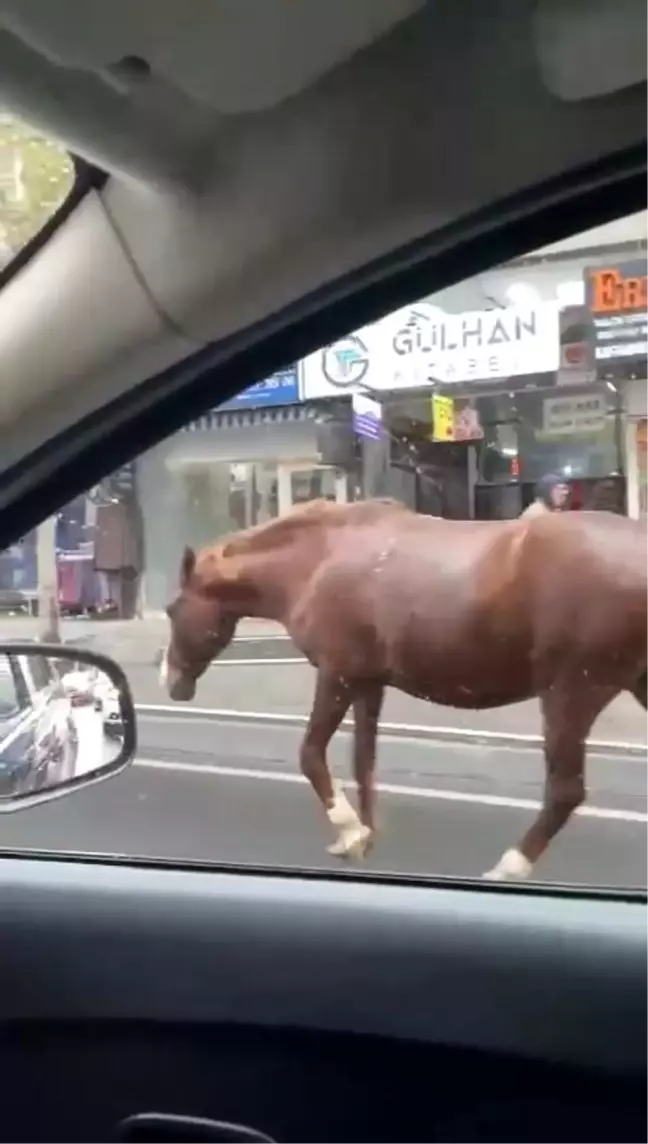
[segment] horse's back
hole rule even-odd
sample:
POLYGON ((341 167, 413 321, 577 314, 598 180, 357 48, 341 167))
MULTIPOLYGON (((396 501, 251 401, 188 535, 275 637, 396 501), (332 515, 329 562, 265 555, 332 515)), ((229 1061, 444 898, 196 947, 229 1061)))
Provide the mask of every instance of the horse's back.
MULTIPOLYGON (((325 557, 309 581, 292 618, 294 635, 307 652, 316 648, 318 657, 354 673, 383 670, 385 677, 416 693, 426 693, 419 680, 444 669, 447 680, 466 678, 465 659, 470 655, 475 662, 470 676, 486 678, 487 663, 477 664, 480 655, 503 656, 503 646, 486 651, 490 637, 483 627, 488 610, 481 597, 497 590, 517 528, 516 522, 479 523, 428 517, 367 501, 366 513, 348 513, 346 529, 330 531, 325 557)), ((451 686, 455 700, 462 697, 451 686)), ((433 693, 442 698, 436 685, 433 693)), ((508 628, 518 628, 511 620, 508 628)))
POLYGON ((551 514, 500 522, 453 521, 417 515, 397 505, 366 502, 362 510, 328 517, 345 528, 330 528, 322 557, 301 596, 294 618, 296 637, 315 662, 327 662, 343 675, 375 674, 409 692, 458 706, 483 706, 525 698, 534 693, 536 669, 541 659, 588 663, 616 657, 620 667, 645 659, 646 573, 646 530, 639 523, 604 513, 551 514))

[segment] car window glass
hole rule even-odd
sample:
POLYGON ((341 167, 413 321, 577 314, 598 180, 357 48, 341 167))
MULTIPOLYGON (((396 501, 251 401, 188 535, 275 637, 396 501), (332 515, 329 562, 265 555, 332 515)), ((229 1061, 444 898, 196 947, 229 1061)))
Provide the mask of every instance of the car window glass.
POLYGON ((19 697, 9 655, 0 653, 0 719, 6 719, 16 714, 20 706, 19 697))
POLYGON ((35 688, 39 690, 46 688, 53 680, 52 670, 50 664, 45 657, 38 655, 31 655, 28 660, 28 665, 33 681, 35 688))
MULTIPOLYGON (((543 702, 551 705, 554 747, 568 763, 590 739, 585 803, 578 769, 562 771, 544 819, 567 820, 530 873, 553 882, 619 886, 646 885, 645 651, 636 653, 623 587, 635 574, 627 520, 646 516, 646 214, 641 213, 547 247, 424 298, 293 363, 217 408, 212 407, 60 509, 47 534, 58 572, 57 599, 38 578, 36 531, 0 557, 0 590, 34 597, 38 615, 0 615, 0 633, 41 636, 56 622, 59 636, 108 652, 127 672, 139 713, 139 755, 133 768, 109 786, 55 808, 67 829, 48 832, 68 848, 183 859, 480 878, 509 853, 507 877, 528 875, 518 851, 546 795, 543 732, 547 725, 536 689, 536 651, 528 626, 539 608, 555 621, 545 632, 555 669, 566 649, 559 639, 575 618, 617 640, 627 673, 610 688, 588 675, 590 660, 574 661, 570 687, 550 673, 543 702), (558 510, 568 522, 598 521, 570 574, 554 572, 560 553, 537 547, 525 566, 543 570, 531 597, 521 592, 515 544, 537 515, 558 510), (366 814, 366 789, 356 802, 351 734, 357 717, 364 760, 383 679, 390 683, 381 708, 376 767, 375 839, 362 864, 349 865, 366 844, 353 810, 366 814), (394 519, 379 535, 356 525, 320 544, 316 516, 390 497, 414 513, 411 534, 394 519), (211 549, 212 603, 185 596, 172 609, 180 636, 173 659, 167 608, 178 595, 184 547, 211 549), (336 665, 334 685, 315 721, 315 743, 302 744, 315 699, 316 663, 336 665), (318 801, 323 729, 341 722, 327 750, 334 778, 349 785, 318 801), (336 562, 316 631, 309 628, 320 584, 322 551, 336 562), (312 538, 301 547, 290 530, 261 531, 295 511, 312 538), (586 608, 594 566, 609 588, 595 617, 586 608), (250 527, 260 581, 251 589, 245 534, 250 527), (497 537, 487 562, 476 564, 479 536, 497 537), (292 639, 285 630, 285 601, 293 590, 292 639), (200 679, 177 679, 179 663, 192 666, 200 679), (628 552, 623 574, 611 562, 628 552), (423 521, 429 540, 415 540, 423 521)), ((48 809, 38 819, 23 815, 12 840, 37 847, 48 809)))
POLYGON ((32 240, 66 200, 74 184, 75 172, 72 159, 58 143, 12 115, 0 112, 0 270, 9 265, 15 256, 32 240))

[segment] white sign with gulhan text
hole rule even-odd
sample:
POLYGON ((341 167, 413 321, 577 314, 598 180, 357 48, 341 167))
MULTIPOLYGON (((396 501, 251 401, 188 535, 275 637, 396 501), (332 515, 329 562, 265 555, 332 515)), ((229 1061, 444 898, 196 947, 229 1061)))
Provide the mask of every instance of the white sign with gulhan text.
POLYGON ((425 302, 397 312, 304 358, 301 369, 302 398, 309 399, 358 392, 399 390, 429 386, 438 381, 444 383, 507 379, 512 377, 556 372, 559 367, 559 311, 556 303, 540 303, 536 306, 517 306, 456 314, 445 313, 425 302))

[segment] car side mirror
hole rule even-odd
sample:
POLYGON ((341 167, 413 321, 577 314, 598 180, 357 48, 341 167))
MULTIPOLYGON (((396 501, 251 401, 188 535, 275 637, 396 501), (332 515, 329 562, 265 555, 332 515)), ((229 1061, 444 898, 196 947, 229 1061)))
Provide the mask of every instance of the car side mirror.
POLYGON ((131 763, 136 751, 136 719, 132 694, 125 674, 115 662, 105 655, 59 644, 0 642, 0 813, 22 809, 86 787, 120 773, 131 763))

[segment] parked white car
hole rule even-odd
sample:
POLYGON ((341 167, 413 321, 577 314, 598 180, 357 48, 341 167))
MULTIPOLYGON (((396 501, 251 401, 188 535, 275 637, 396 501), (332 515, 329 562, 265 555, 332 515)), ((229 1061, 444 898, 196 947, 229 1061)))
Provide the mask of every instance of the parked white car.
POLYGON ((35 791, 58 785, 75 777, 79 750, 78 734, 73 714, 73 703, 67 692, 61 691, 61 681, 52 661, 39 654, 36 647, 32 656, 5 653, 0 654, 0 795, 8 796, 35 791))
POLYGON ((85 666, 82 668, 67 672, 62 678, 62 682, 74 705, 92 704, 97 712, 101 712, 104 732, 111 737, 118 737, 124 732, 118 691, 107 676, 97 668, 85 666))
POLYGON ((95 699, 98 705, 97 709, 102 711, 103 719, 104 733, 112 737, 118 737, 123 735, 123 723, 119 696, 119 692, 105 673, 97 671, 97 678, 95 684, 95 699))

